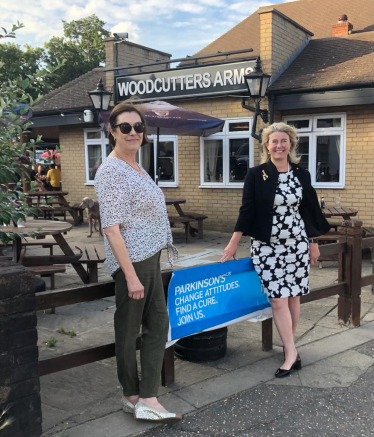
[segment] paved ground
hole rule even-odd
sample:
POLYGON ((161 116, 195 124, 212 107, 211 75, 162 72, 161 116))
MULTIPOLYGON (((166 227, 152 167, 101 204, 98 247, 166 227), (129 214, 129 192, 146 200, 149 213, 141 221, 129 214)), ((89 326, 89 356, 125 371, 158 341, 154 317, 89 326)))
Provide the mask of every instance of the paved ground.
MULTIPOLYGON (((297 335, 298 348, 303 360, 303 369, 282 381, 274 380, 274 372, 281 363, 280 341, 275 331, 273 352, 261 351, 261 324, 245 322, 229 327, 227 356, 216 362, 197 364, 176 360, 176 381, 172 386, 160 389, 161 400, 166 407, 186 415, 182 422, 172 427, 153 426, 146 423, 135 422, 131 416, 121 411, 119 401, 121 392, 117 381, 114 358, 47 376, 41 378, 44 436, 76 437, 173 436, 313 436, 374 436, 373 392, 374 384, 374 301, 370 288, 366 286, 362 294, 362 326, 353 330, 340 324, 337 318, 336 297, 302 305, 302 316, 297 335)), ((111 298, 88 303, 58 308, 55 314, 38 313, 40 357, 45 357, 113 340, 113 322, 114 304, 111 298), (61 326, 78 334, 73 338, 56 332, 61 326), (45 343, 53 335, 58 341, 55 348, 47 348, 45 343)), ((217 261, 231 235, 207 231, 203 241, 195 241, 191 244, 177 243, 180 255, 177 267, 181 268, 217 261)), ((337 278, 336 262, 325 262, 322 269, 314 266, 311 271, 312 287, 333 283, 337 278)), ((102 242, 96 233, 92 239, 87 239, 88 227, 81 226, 66 234, 71 246, 102 242)), ((66 274, 57 275, 56 284, 60 287, 80 282, 74 270, 69 267, 66 274)), ((242 240, 239 256, 248 256, 248 241, 242 240)), ((99 280, 110 279, 106 267, 101 266, 99 280)), ((367 273, 372 269, 369 260, 364 260, 363 270, 367 273)), ((163 255, 163 267, 168 268, 163 255)))

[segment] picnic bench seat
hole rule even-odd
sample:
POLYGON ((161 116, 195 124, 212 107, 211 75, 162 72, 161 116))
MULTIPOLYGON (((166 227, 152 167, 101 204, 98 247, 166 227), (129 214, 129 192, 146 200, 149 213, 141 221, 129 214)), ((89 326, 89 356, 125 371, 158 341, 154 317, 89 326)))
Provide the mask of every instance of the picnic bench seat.
POLYGON ((177 223, 180 223, 184 225, 185 229, 185 234, 186 242, 190 242, 190 223, 196 220, 194 219, 186 216, 180 217, 182 216, 169 216, 169 222, 171 226, 173 226, 177 223))
POLYGON ((37 266, 33 266, 29 267, 30 269, 34 271, 35 275, 46 276, 50 276, 51 284, 51 290, 55 290, 55 274, 58 273, 65 273, 67 267, 63 264, 60 265, 51 265, 37 266))
MULTIPOLYGON (((319 245, 328 244, 338 242, 340 236, 339 232, 331 231, 328 233, 315 238, 317 241, 319 245)), ((325 261, 337 261, 338 259, 338 255, 331 255, 327 256, 319 257, 318 261, 319 265, 319 268, 322 269, 322 262, 325 261)))
POLYGON ((83 216, 84 208, 81 208, 78 203, 72 206, 63 205, 59 202, 51 202, 46 205, 42 205, 36 206, 43 214, 39 214, 37 218, 42 217, 44 218, 49 217, 53 220, 57 217, 63 217, 64 221, 66 221, 66 213, 69 213, 73 219, 74 223, 74 226, 78 225, 83 222, 83 216))
POLYGON ((198 225, 198 238, 201 239, 203 238, 203 221, 209 217, 203 214, 192 212, 184 212, 185 216, 193 219, 197 221, 198 225))
POLYGON ((80 259, 76 262, 87 265, 87 271, 89 278, 89 283, 98 282, 98 264, 104 262, 106 258, 104 248, 100 245, 88 245, 82 248, 75 246, 81 253, 80 259))
POLYGON ((48 217, 54 220, 56 216, 57 217, 63 217, 64 221, 66 221, 66 212, 69 212, 73 210, 69 207, 65 206, 59 206, 53 207, 43 206, 43 205, 38 207, 43 213, 43 218, 47 218, 48 217))
POLYGON ((38 240, 34 240, 30 241, 26 239, 24 239, 21 244, 26 247, 35 247, 40 246, 43 248, 49 248, 50 254, 51 255, 53 255, 53 247, 58 245, 56 241, 48 240, 49 241, 38 240))
POLYGON ((338 227, 340 227, 342 222, 341 221, 331 220, 327 219, 329 220, 327 220, 329 224, 333 230, 333 231, 337 232, 338 231, 338 227))
POLYGON ((81 207, 80 204, 75 204, 69 207, 73 210, 73 212, 74 226, 78 225, 84 221, 83 214, 85 208, 81 207))

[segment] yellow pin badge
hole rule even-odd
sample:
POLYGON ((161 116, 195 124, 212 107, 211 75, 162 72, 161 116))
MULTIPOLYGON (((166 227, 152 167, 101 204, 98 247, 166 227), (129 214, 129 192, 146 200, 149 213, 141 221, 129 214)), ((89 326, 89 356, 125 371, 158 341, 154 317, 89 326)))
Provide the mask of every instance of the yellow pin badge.
POLYGON ((265 171, 266 170, 262 170, 262 176, 264 181, 266 181, 268 178, 268 176, 265 171))

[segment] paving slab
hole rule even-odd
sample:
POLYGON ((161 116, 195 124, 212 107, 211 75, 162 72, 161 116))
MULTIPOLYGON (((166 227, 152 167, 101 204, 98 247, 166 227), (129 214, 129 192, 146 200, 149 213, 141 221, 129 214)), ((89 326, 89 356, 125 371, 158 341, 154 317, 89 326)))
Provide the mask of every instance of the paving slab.
POLYGON ((355 349, 360 353, 363 354, 365 354, 374 358, 374 341, 370 342, 369 342, 355 349))
POLYGON ((360 353, 354 350, 349 350, 341 354, 335 355, 311 365, 305 366, 299 372, 292 374, 298 377, 275 379, 268 384, 281 385, 294 385, 306 387, 317 388, 348 387, 354 382, 374 364, 374 358, 368 356, 360 353))
POLYGON ((92 437, 125 437, 139 434, 155 426, 154 425, 144 422, 135 421, 131 414, 119 411, 73 427, 69 425, 64 432, 56 434, 56 437, 85 437, 83 436, 92 437))
POLYGON ((197 408, 207 405, 222 399, 224 397, 231 396, 237 393, 265 382, 273 378, 274 371, 279 367, 279 360, 274 357, 270 357, 243 368, 232 371, 217 378, 213 378, 186 388, 177 392, 178 396, 197 408))

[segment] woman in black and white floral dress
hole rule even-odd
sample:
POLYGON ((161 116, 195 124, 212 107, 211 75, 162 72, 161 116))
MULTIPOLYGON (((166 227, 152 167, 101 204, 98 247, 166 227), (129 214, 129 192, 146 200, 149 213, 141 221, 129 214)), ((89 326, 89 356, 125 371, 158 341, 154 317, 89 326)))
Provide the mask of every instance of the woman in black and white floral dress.
POLYGON ((282 123, 274 123, 263 131, 263 164, 248 170, 243 191, 243 200, 234 233, 220 260, 225 261, 236 255, 238 244, 243 233, 252 237, 252 259, 256 270, 259 275, 263 290, 269 297, 273 312, 273 317, 284 346, 284 363, 275 373, 276 377, 288 376, 292 369, 301 369, 301 360, 295 346, 294 337, 300 313, 300 297, 309 293, 309 265, 315 263, 319 256, 318 245, 314 237, 327 233, 330 228, 320 209, 316 193, 312 186, 309 172, 298 165, 300 158, 296 156, 297 134, 293 127, 282 123))
POLYGON ((309 292, 309 246, 304 224, 299 212, 299 208, 302 198, 302 186, 291 170, 287 172, 280 172, 274 201, 272 230, 269 244, 253 239, 252 244, 252 260, 256 270, 262 281, 263 290, 270 298, 293 297, 301 296, 309 292))

